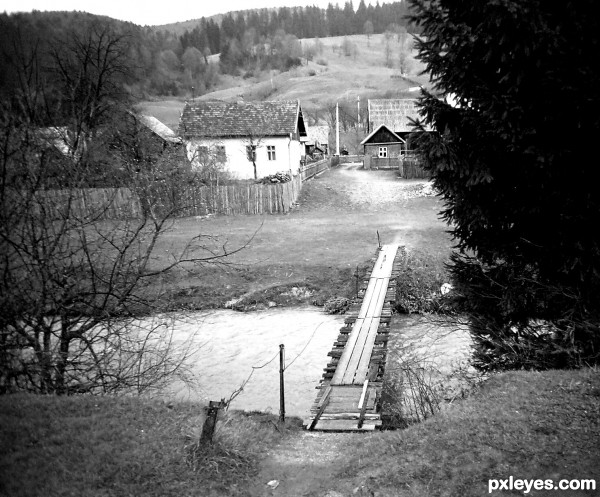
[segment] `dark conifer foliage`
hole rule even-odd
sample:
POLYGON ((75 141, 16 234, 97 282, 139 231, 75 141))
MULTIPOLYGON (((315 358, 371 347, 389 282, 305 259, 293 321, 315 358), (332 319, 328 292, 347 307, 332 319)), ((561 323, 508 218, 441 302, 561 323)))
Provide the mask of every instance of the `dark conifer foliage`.
POLYGON ((470 320, 477 347, 475 357, 478 365, 485 369, 532 367, 569 367, 600 361, 600 231, 600 201, 596 181, 596 138, 600 130, 600 65, 598 61, 600 22, 596 2, 589 0, 554 3, 541 1, 493 0, 474 2, 442 0, 410 0, 415 12, 411 20, 419 25, 423 36, 418 44, 419 58, 426 63, 439 94, 455 94, 457 106, 453 106, 429 93, 420 98, 426 122, 438 132, 421 137, 420 153, 445 201, 444 216, 458 245, 452 268, 456 289, 470 320))

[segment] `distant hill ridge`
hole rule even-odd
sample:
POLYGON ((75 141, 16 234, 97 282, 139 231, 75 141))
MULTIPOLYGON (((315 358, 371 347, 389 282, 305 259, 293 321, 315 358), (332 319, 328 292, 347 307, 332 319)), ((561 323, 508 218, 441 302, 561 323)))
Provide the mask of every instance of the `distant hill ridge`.
MULTIPOLYGON (((36 49, 40 55, 57 42, 64 45, 67 38, 75 33, 82 35, 91 23, 107 24, 118 36, 127 36, 131 73, 127 91, 143 99, 150 97, 198 97, 233 86, 261 85, 250 99, 263 100, 277 96, 288 84, 282 81, 274 82, 275 78, 303 65, 307 66, 306 76, 320 76, 324 71, 337 72, 338 58, 342 66, 366 66, 382 66, 384 43, 391 46, 384 66, 392 70, 397 64, 395 53, 401 36, 405 36, 411 26, 398 24, 405 22, 406 2, 396 2, 367 7, 362 0, 356 11, 348 7, 330 6, 326 9, 311 7, 252 9, 160 26, 144 27, 132 23, 78 11, 69 12, 59 11, 8 14, 0 12, 0 44, 4 49, 0 55, 0 94, 11 94, 18 87, 19 79, 12 62, 17 54, 11 51, 20 46, 26 51, 36 49), (379 32, 386 31, 386 39, 371 47, 369 40, 379 32), (330 53, 322 53, 323 49, 336 51, 336 60, 328 67, 330 53), (363 35, 365 43, 358 41, 357 35, 363 35), (312 39, 304 44, 298 39, 312 39), (369 61, 359 61, 367 56, 369 61)), ((345 87, 352 79, 344 78, 345 87)))

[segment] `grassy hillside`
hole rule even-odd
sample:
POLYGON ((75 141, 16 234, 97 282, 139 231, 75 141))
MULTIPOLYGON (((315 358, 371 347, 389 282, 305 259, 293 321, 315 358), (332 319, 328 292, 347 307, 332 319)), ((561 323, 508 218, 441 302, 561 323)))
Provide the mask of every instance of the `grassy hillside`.
MULTIPOLYGON (((269 467, 271 477, 280 471, 292 478, 300 466, 314 465, 313 476, 302 487, 310 487, 310 493, 291 493, 287 495, 323 495, 330 488, 344 495, 413 496, 420 497, 448 496, 477 497, 488 494, 488 479, 524 478, 529 479, 594 479, 600 484, 600 371, 588 369, 577 371, 519 372, 496 375, 469 399, 453 403, 443 413, 406 430, 371 434, 332 435, 337 475, 318 478, 325 471, 331 471, 327 461, 313 457, 320 436, 299 431, 297 419, 282 427, 272 415, 231 412, 222 417, 214 446, 200 449, 197 444, 203 420, 201 405, 175 404, 131 398, 0 396, 0 495, 15 497, 71 495, 85 496, 168 496, 201 495, 253 496, 266 495, 265 474, 254 480, 268 452, 283 450, 293 444, 304 447, 295 453, 293 466, 269 467)), ((597 495, 597 492, 534 492, 530 495, 597 495)), ((524 495, 523 491, 505 492, 501 495, 524 495)))
MULTIPOLYGON (((402 431, 382 432, 357 444, 351 452, 344 473, 347 477, 346 488, 364 487, 364 495, 427 497, 444 496, 477 497, 488 494, 488 479, 505 479, 552 480, 554 485, 563 479, 596 479, 596 491, 530 491, 529 495, 577 495, 600 495, 600 370, 584 369, 579 371, 513 372, 500 374, 487 381, 470 398, 447 407, 443 412, 418 425, 402 431)), ((528 495, 522 490, 496 492, 500 495, 528 495)))
MULTIPOLYGON (((232 101, 241 97, 248 101, 279 100, 300 100, 303 109, 309 118, 326 119, 324 109, 338 101, 356 106, 358 96, 365 112, 367 98, 409 98, 418 96, 418 85, 429 86, 429 77, 420 74, 424 66, 414 58, 415 52, 411 51, 407 61, 408 68, 402 76, 399 69, 400 45, 395 37, 389 41, 389 58, 393 67, 386 67, 386 38, 382 33, 369 38, 365 35, 326 38, 301 40, 303 51, 318 44, 322 46, 321 52, 315 54, 312 60, 302 59, 303 65, 282 73, 264 72, 248 78, 223 75, 217 90, 199 97, 199 99, 217 99, 232 101)), ((163 101, 143 102, 142 109, 175 129, 185 101, 173 99, 163 101)))

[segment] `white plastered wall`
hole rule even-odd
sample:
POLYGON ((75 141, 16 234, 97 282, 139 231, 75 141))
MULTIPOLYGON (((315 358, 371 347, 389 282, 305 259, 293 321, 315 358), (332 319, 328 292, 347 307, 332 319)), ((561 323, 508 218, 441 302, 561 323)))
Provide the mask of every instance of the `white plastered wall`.
MULTIPOLYGON (((296 175, 299 171, 302 152, 302 145, 299 141, 286 137, 266 137, 261 139, 256 151, 256 162, 258 178, 281 172, 289 173, 296 175), (275 146, 275 160, 268 160, 268 146, 275 146)), ((192 139, 186 145, 189 160, 195 165, 199 165, 195 158, 197 149, 202 146, 207 147, 211 152, 215 150, 217 146, 224 146, 226 155, 226 168, 236 179, 254 179, 254 173, 253 164, 247 158, 246 147, 251 144, 249 139, 237 138, 211 139, 210 140, 192 139)))

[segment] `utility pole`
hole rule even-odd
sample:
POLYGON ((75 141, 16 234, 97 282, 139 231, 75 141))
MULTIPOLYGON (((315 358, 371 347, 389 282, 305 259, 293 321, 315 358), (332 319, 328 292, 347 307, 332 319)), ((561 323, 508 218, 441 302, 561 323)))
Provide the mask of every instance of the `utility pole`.
POLYGON ((336 154, 339 158, 340 153, 339 146, 339 103, 336 102, 336 154))

